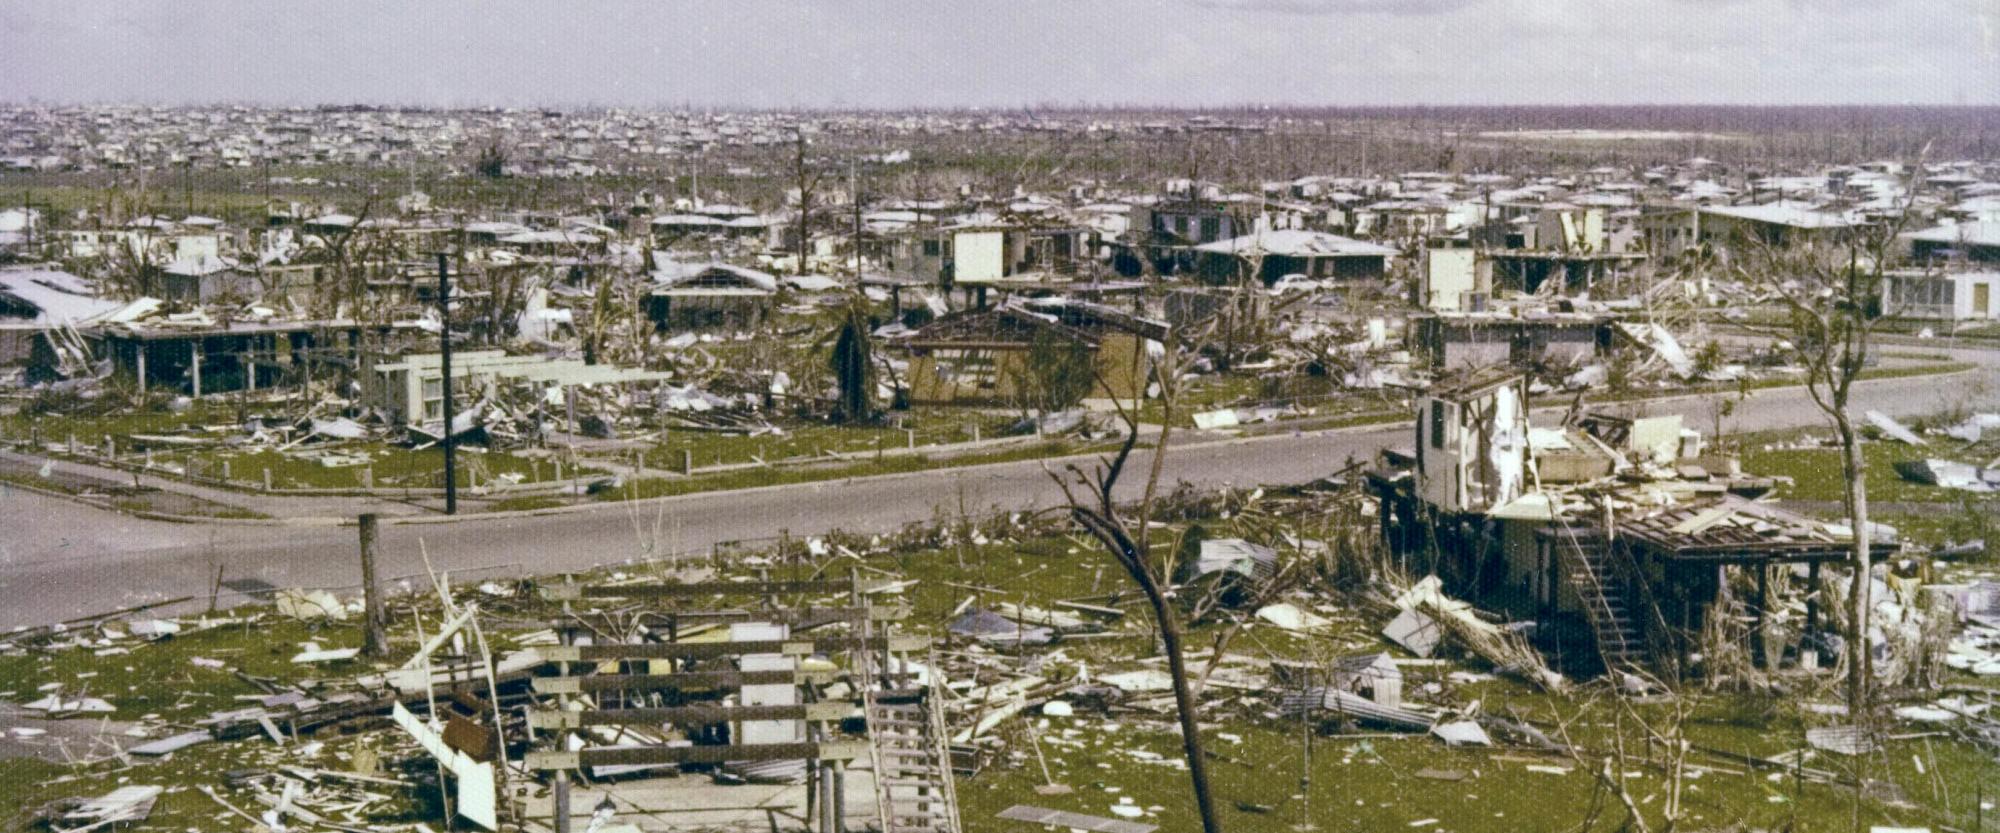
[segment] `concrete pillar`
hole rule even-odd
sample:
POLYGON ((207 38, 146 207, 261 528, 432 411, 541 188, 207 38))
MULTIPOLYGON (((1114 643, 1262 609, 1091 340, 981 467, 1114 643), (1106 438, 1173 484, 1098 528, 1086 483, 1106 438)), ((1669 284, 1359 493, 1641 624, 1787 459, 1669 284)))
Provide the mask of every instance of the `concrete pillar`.
POLYGON ((202 395, 202 374, 201 370, 202 358, 201 345, 199 340, 195 340, 190 344, 191 366, 190 371, 193 397, 199 399, 202 395))
POLYGON ((147 342, 140 340, 137 344, 137 359, 136 363, 139 393, 143 396, 147 389, 147 342))
POLYGON ((567 770, 557 770, 555 777, 553 799, 554 833, 572 833, 570 816, 571 808, 570 784, 567 770))
POLYGON ((226 482, 231 479, 231 462, 224 459, 221 463, 221 478, 226 482))
POLYGON ((372 466, 367 466, 362 470, 361 475, 364 489, 373 489, 373 475, 372 466))
POLYGON ((914 429, 906 429, 907 448, 911 449, 915 449, 916 445, 915 440, 915 434, 914 429))
POLYGON ((691 475, 692 471, 692 453, 691 449, 683 449, 682 457, 681 472, 684 475, 691 475))
POLYGON ((267 467, 262 470, 263 480, 263 490, 268 492, 273 490, 273 477, 270 469, 267 467))

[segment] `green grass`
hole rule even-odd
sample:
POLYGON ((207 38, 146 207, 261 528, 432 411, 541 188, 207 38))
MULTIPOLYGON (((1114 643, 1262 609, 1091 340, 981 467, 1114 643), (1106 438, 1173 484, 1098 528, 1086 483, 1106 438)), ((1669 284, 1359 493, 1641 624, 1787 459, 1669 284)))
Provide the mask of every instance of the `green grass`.
MULTIPOLYGON (((1989 440, 1968 448, 1962 443, 1943 437, 1927 437, 1927 445, 1913 446, 1886 439, 1864 440, 1862 448, 1870 502, 1913 502, 1955 504, 1968 493, 1919 484, 1901 478, 1894 469, 1895 463, 1930 458, 1954 459, 1980 465, 2000 453, 2000 442, 1989 440)), ((1743 469, 1757 474, 1790 477, 1794 483, 1781 492, 1782 497, 1816 501, 1843 501, 1845 486, 1840 450, 1836 447, 1786 448, 1772 446, 1797 442, 1803 436, 1831 439, 1831 431, 1780 434, 1787 439, 1770 439, 1771 434, 1743 440, 1743 469)))
POLYGON ((199 667, 190 662, 195 657, 219 660, 248 675, 289 680, 318 675, 362 673, 369 667, 356 662, 301 666, 289 662, 302 642, 313 641, 328 649, 360 645, 360 629, 344 623, 314 624, 268 615, 258 621, 224 625, 203 630, 188 629, 163 640, 132 647, 130 652, 99 657, 87 648, 56 652, 0 655, 0 698, 20 702, 36 699, 41 685, 60 683, 65 694, 103 697, 117 709, 112 719, 133 720, 151 713, 171 722, 190 722, 213 711, 240 707, 235 696, 263 693, 228 670, 199 667))
POLYGON ((1040 443, 1013 446, 997 451, 934 458, 921 455, 889 456, 876 460, 819 466, 758 467, 683 478, 646 478, 627 482, 622 488, 600 492, 595 498, 602 501, 641 499, 704 492, 822 481, 1035 459, 1114 449, 1117 445, 1109 443, 1081 444, 1064 438, 1040 443))
POLYGON ((1018 420, 1017 416, 998 412, 929 408, 908 412, 906 427, 879 425, 840 425, 785 418, 773 422, 785 432, 753 436, 671 428, 645 452, 646 467, 679 472, 686 454, 691 454, 694 467, 761 461, 770 462, 800 457, 819 457, 829 453, 869 453, 879 449, 902 449, 910 444, 912 431, 916 447, 969 442, 976 436, 981 439, 997 439, 1018 420))

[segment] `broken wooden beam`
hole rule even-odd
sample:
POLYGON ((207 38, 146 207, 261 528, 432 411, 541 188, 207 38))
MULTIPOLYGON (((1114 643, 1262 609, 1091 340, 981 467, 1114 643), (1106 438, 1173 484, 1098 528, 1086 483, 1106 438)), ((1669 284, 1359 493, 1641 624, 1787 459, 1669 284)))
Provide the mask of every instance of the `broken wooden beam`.
POLYGON ((835 741, 822 743, 797 743, 671 747, 663 746, 604 747, 567 751, 529 752, 525 758, 526 767, 535 770, 561 770, 603 766, 639 766, 702 763, 748 762, 782 760, 853 760, 867 755, 869 747, 865 741, 835 741))
POLYGON ((608 709, 577 711, 535 711, 528 714, 529 726, 539 730, 578 729, 591 726, 655 725, 669 723, 686 726, 715 724, 748 720, 794 720, 827 721, 839 720, 857 712, 856 707, 845 701, 828 701, 815 703, 788 705, 733 706, 706 705, 654 708, 608 709))
MULTIPOLYGON (((706 659, 754 654, 777 654, 791 656, 808 656, 819 652, 851 650, 864 644, 860 637, 828 637, 819 639, 753 640, 727 642, 610 644, 566 646, 543 646, 536 649, 545 659, 555 662, 596 662, 626 659, 706 659)), ((914 651, 928 647, 931 641, 925 636, 891 636, 866 639, 866 647, 871 650, 914 651)))
POLYGON ((582 677, 540 677, 533 680, 533 689, 539 694, 571 694, 626 690, 703 688, 708 689, 733 689, 748 685, 778 684, 783 685, 826 684, 846 673, 833 670, 809 670, 745 671, 726 670, 707 672, 686 672, 666 674, 604 674, 582 677))

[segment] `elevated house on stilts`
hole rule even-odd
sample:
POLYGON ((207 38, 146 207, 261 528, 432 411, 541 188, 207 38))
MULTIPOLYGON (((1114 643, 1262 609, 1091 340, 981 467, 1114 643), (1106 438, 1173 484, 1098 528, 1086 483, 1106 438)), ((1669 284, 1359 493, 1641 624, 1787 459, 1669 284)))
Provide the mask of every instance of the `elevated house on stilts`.
MULTIPOLYGON (((1534 622, 1537 641, 1580 670, 1639 671, 1673 677, 1704 671, 1689 658, 1703 655, 1705 628, 1718 626, 1749 665, 1760 669, 1815 668, 1837 653, 1825 630, 1821 588, 1823 565, 1847 561, 1852 543, 1846 528, 1801 517, 1765 500, 1773 481, 1740 473, 1733 458, 1705 453, 1698 433, 1684 429, 1679 415, 1639 419, 1587 413, 1555 428, 1532 427, 1524 376, 1505 368, 1481 368, 1442 379, 1416 398, 1415 448, 1388 452, 1368 479, 1380 502, 1382 537, 1407 574, 1440 576, 1448 592, 1514 619, 1534 622)), ((1893 553, 1898 546, 1879 533, 1872 545, 1879 557, 1893 553)))

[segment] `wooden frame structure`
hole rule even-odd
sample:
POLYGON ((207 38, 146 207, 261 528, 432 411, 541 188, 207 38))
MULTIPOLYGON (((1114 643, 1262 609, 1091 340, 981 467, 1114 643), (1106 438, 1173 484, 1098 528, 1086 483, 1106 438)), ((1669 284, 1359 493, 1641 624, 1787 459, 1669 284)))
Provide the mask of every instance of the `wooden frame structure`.
MULTIPOLYGON (((841 831, 845 801, 842 774, 851 760, 874 759, 884 828, 892 827, 887 788, 882 782, 884 756, 943 757, 937 688, 911 688, 908 678, 909 655, 930 650, 930 638, 876 631, 908 615, 907 607, 866 604, 865 595, 887 583, 845 579, 543 587, 544 597, 557 601, 618 600, 641 603, 722 596, 749 596, 764 600, 761 607, 709 610, 661 610, 654 614, 667 620, 666 640, 628 644, 577 644, 575 622, 556 623, 561 645, 543 649, 545 657, 558 664, 558 675, 533 679, 535 692, 556 697, 560 707, 530 712, 529 727, 549 734, 554 743, 523 758, 528 769, 553 773, 556 833, 569 832, 569 774, 583 768, 806 761, 808 817, 820 833, 841 831), (691 734, 729 727, 726 743, 571 748, 570 735, 591 727, 679 726, 691 734), (831 624, 847 624, 847 634, 686 643, 679 640, 684 624, 755 623, 787 626, 787 634, 831 624), (907 742, 910 734, 883 728, 877 705, 878 698, 901 698, 924 702, 933 718, 918 747, 883 748, 882 733, 907 742), (724 704, 719 699, 748 686, 803 686, 801 702, 775 705, 724 704), (804 741, 750 743, 741 738, 742 726, 751 721, 797 721, 804 724, 804 741), (836 660, 832 669, 756 670, 741 660, 750 657, 799 659, 822 654, 836 660), (847 606, 783 608, 775 604, 779 595, 848 593, 847 606), (820 700, 819 686, 848 682, 845 696, 820 700), (841 730, 862 717, 866 730, 858 736, 841 730), (742 667, 689 667, 734 661, 742 667), (594 697, 591 709, 576 705, 580 697, 594 697)), ((947 812, 934 817, 942 823, 912 829, 957 833, 956 805, 946 766, 941 790, 919 791, 947 812)))

